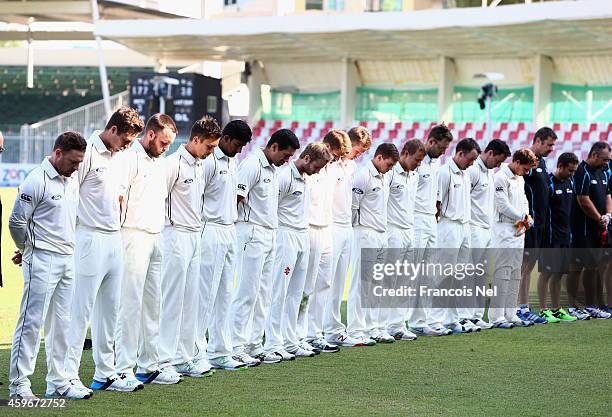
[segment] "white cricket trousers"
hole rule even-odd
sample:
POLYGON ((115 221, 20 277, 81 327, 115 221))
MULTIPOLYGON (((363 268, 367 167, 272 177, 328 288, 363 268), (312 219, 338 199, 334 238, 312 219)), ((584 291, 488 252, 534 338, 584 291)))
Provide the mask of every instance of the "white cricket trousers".
POLYGON ((91 319, 92 352, 95 368, 94 379, 102 381, 115 376, 115 353, 114 346, 121 292, 121 286, 123 271, 123 247, 120 231, 107 232, 79 225, 76 230, 75 263, 75 279, 69 335, 69 346, 65 362, 66 373, 69 379, 79 378, 79 368, 81 361, 84 341, 87 334, 88 325, 91 319))
POLYGON ((158 342, 159 338, 159 322, 161 302, 161 278, 163 251, 162 233, 153 234, 136 229, 128 228, 121 229, 124 251, 124 270, 121 288, 121 298, 116 340, 116 368, 118 373, 126 373, 131 374, 137 365, 137 373, 149 373, 159 370, 158 342))
POLYGON ((332 273, 331 269, 332 257, 332 227, 318 227, 310 225, 309 232, 310 248, 305 286, 303 291, 306 302, 304 308, 300 311, 298 321, 298 329, 300 337, 307 340, 314 340, 323 336, 323 317, 325 305, 331 288, 332 273))
POLYGON ((331 288, 324 310, 323 324, 323 328, 326 335, 332 336, 341 334, 345 332, 345 326, 342 322, 341 317, 341 305, 344 294, 353 248, 354 233, 351 225, 344 225, 334 224, 332 229, 333 233, 332 259, 331 274, 332 279, 331 288))
MULTIPOLYGON (((437 240, 439 248, 441 248, 441 263, 455 265, 459 262, 465 262, 469 257, 469 249, 471 246, 471 234, 469 222, 464 223, 443 217, 438 224, 438 235, 437 240)), ((457 322, 461 319, 467 318, 467 309, 457 304, 457 300, 453 298, 448 299, 449 304, 444 308, 434 308, 434 317, 442 317, 442 322, 437 321, 432 324, 438 326, 442 324, 446 325, 457 322)), ((440 281, 440 285, 446 288, 453 288, 459 285, 459 281, 453 276, 440 281)), ((473 277, 467 277, 472 285, 473 277)))
POLYGON ((280 349, 296 350, 299 346, 300 339, 297 329, 298 314, 304 288, 308 263, 310 243, 308 230, 299 230, 280 227, 276 235, 276 253, 275 257, 271 307, 266 323, 264 348, 266 352, 274 352, 280 349))
POLYGON ((349 289, 347 308, 347 332, 351 337, 360 338, 366 336, 374 329, 378 329, 382 327, 380 320, 380 308, 376 307, 364 308, 362 305, 361 282, 362 278, 361 271, 361 266, 362 256, 361 249, 378 249, 387 247, 386 233, 377 231, 361 226, 356 226, 354 229, 354 244, 351 258, 352 270, 351 285, 349 289))
MULTIPOLYGON (((409 262, 414 262, 414 228, 403 229, 390 225, 389 224, 387 234, 388 249, 401 249, 402 256, 396 260, 405 260, 409 262)), ((410 316, 412 309, 407 307, 395 307, 382 310, 383 320, 386 324, 387 330, 392 334, 401 331, 407 331, 406 322, 410 316)), ((414 281, 404 284, 414 286, 414 281)), ((404 285, 401 282, 395 284, 404 285)), ((394 262, 396 258, 389 261, 394 262)))
MULTIPOLYGON (((435 258, 437 243, 437 221, 435 215, 415 212, 414 217, 414 234, 415 262, 433 262, 435 258)), ((432 309, 431 307, 432 299, 425 296, 421 297, 416 297, 416 306, 411 312, 409 320, 410 327, 415 328, 421 328, 427 325, 432 314, 432 309)), ((417 277, 419 285, 432 285, 432 280, 428 277, 417 277)))
MULTIPOLYGON (((485 261, 490 262, 490 260, 486 258, 489 253, 488 249, 491 248, 491 229, 479 227, 471 224, 470 229, 471 233, 472 263, 476 265, 485 261)), ((468 309, 468 319, 482 319, 485 311, 485 301, 484 296, 475 308, 468 309)))
POLYGON ((197 329, 196 350, 195 355, 196 359, 213 359, 230 357, 232 353, 232 341, 230 325, 228 318, 234 282, 234 275, 236 259, 236 244, 237 240, 236 229, 234 225, 224 225, 212 223, 206 223, 201 236, 201 253, 199 307, 197 329), (208 344, 205 336, 208 329, 208 344))
POLYGON ((44 323, 45 335, 45 347, 47 363, 47 391, 53 391, 65 387, 69 384, 64 367, 65 354, 68 348, 68 328, 70 321, 70 312, 73 293, 74 271, 74 255, 62 255, 48 251, 26 247, 23 256, 24 289, 17 324, 12 343, 9 374, 10 385, 9 389, 12 394, 23 388, 32 386, 28 376, 33 374, 40 345, 40 330, 44 323))
POLYGON ((246 352, 252 355, 263 353, 263 339, 265 322, 271 299, 276 232, 275 230, 250 223, 239 222, 236 226, 237 238, 237 287, 234 292, 230 309, 230 324, 232 328, 232 341, 234 354, 246 352))
POLYGON ((509 321, 515 316, 518 305, 518 293, 521 279, 522 249, 524 245, 524 235, 519 236, 515 236, 515 229, 513 224, 509 223, 494 223, 492 230, 492 245, 494 252, 494 269, 493 286, 497 288, 497 296, 492 298, 490 307, 488 313, 490 323, 497 323, 503 321, 509 321))
POLYGON ((178 365, 188 362, 193 359, 194 347, 196 340, 196 327, 199 297, 200 276, 200 249, 201 231, 187 231, 171 226, 167 226, 162 233, 164 249, 162 268, 160 324, 159 331, 159 363, 162 368, 171 365, 178 365))

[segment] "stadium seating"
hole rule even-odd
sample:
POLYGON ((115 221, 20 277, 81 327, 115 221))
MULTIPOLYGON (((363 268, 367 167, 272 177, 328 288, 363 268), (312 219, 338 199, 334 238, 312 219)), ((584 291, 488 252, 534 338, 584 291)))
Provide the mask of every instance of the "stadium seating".
MULTIPOLYGON (((593 123, 589 124, 567 123, 552 123, 552 127, 560 139, 554 153, 547 159, 552 162, 561 152, 574 152, 581 158, 585 158, 592 144, 597 141, 612 139, 612 123, 593 123)), ((302 143, 321 139, 329 129, 336 127, 340 127, 339 122, 328 121, 306 122, 283 122, 276 120, 260 120, 254 128, 254 139, 248 147, 263 146, 272 133, 283 127, 289 128, 294 131, 302 143)), ((374 144, 384 142, 391 142, 399 146, 409 139, 416 138, 420 139, 424 138, 431 127, 437 123, 433 122, 401 122, 389 123, 374 121, 364 121, 354 123, 367 127, 371 132, 374 144)), ((492 131, 494 137, 507 141, 512 150, 530 145, 536 129, 523 122, 503 123, 494 123, 492 131)), ((449 127, 453 132, 455 140, 451 147, 458 141, 467 137, 471 137, 477 140, 482 146, 486 146, 486 123, 479 123, 468 122, 464 123, 448 123, 449 127)), ((375 146, 369 151, 373 154, 375 146)))

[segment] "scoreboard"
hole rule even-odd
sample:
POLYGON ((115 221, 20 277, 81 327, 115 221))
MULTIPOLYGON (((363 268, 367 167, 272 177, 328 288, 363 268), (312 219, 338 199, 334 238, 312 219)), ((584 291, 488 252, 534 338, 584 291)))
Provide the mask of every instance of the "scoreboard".
POLYGON ((151 72, 130 72, 130 106, 136 109, 145 122, 152 115, 162 110, 173 118, 177 126, 180 136, 188 136, 193 123, 205 115, 213 116, 221 125, 222 116, 221 80, 198 74, 158 73, 151 72))

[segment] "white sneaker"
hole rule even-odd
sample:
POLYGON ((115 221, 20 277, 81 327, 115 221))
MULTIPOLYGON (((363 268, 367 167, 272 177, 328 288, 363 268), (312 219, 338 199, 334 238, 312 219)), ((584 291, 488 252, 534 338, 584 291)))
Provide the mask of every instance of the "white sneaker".
MULTIPOLYGON (((133 373, 120 373, 119 372, 118 377, 123 380, 127 382, 125 383, 129 385, 134 385, 141 384, 142 388, 139 389, 144 389, 144 385, 142 381, 135 377, 133 373)), ((180 374, 179 377, 180 379, 180 374)))
POLYGON ((441 325, 433 325, 435 326, 430 326, 430 328, 437 332, 441 332, 443 336, 444 335, 451 335, 453 332, 449 329, 441 325))
POLYGON ((393 343, 395 340, 395 338, 385 331, 381 331, 377 329, 370 331, 370 337, 378 343, 393 343))
POLYGON ((464 319, 460 321, 460 322, 468 332, 476 332, 481 331, 481 328, 473 323, 472 321, 467 319, 464 319))
POLYGON ((275 353, 269 353, 263 352, 255 356, 256 360, 257 359, 262 363, 267 364, 271 364, 278 363, 282 361, 282 357, 279 354, 275 353))
POLYGON ((518 327, 528 327, 534 324, 533 322, 520 319, 516 314, 508 321, 511 323, 515 326, 518 327))
POLYGON ((216 358, 209 361, 212 367, 216 369, 221 369, 235 371, 233 370, 245 369, 247 368, 247 364, 241 361, 235 359, 231 357, 219 357, 221 358, 216 358))
POLYGON ((148 373, 137 373, 136 376, 137 379, 144 384, 153 383, 151 384, 170 385, 176 384, 181 382, 180 374, 179 374, 170 366, 163 369, 156 371, 148 373))
POLYGON ((412 328, 412 331, 418 336, 424 336, 431 337, 444 336, 446 333, 446 328, 443 332, 443 330, 436 330, 427 325, 420 327, 412 328))
POLYGON ((70 384, 76 388, 86 390, 92 393, 93 393, 93 390, 88 387, 85 386, 79 378, 74 378, 69 380, 70 384))
POLYGON ((130 378, 117 376, 114 378, 108 378, 104 381, 94 379, 91 386, 93 390, 100 390, 126 392, 132 392, 144 389, 144 384, 139 381, 135 378, 130 378))
POLYGON ((339 351, 340 349, 337 345, 329 343, 327 340, 322 337, 316 339, 307 341, 309 344, 318 349, 323 353, 335 353, 339 351))
POLYGON ((245 364, 249 367, 253 367, 257 366, 261 364, 260 360, 255 358, 244 352, 233 356, 233 359, 241 362, 245 364))
POLYGON ((288 352, 284 349, 280 349, 274 352, 282 358, 282 361, 288 361, 295 360, 295 355, 292 354, 288 352))
POLYGON ((401 341, 411 341, 416 339, 417 335, 410 331, 406 329, 398 329, 400 330, 391 331, 390 333, 392 337, 396 340, 401 341))
POLYGON ((479 319, 471 319, 471 321, 474 325, 478 326, 481 330, 485 330, 493 328, 493 325, 490 323, 483 321, 485 320, 479 319))
POLYGON ((10 391, 9 398, 17 399, 30 400, 37 400, 38 398, 37 396, 33 394, 30 387, 22 387, 14 391, 10 391))
POLYGON ((331 335, 326 337, 327 342, 337 345, 345 347, 355 347, 364 346, 363 340, 356 338, 352 337, 345 333, 341 333, 343 334, 331 335))
POLYGON ((586 311, 590 316, 590 317, 598 319, 609 319, 612 315, 609 313, 604 311, 599 308, 595 307, 586 307, 586 311))
POLYGON ((67 388, 59 389, 51 392, 47 391, 45 394, 45 397, 50 398, 60 397, 74 400, 87 399, 91 398, 93 394, 87 390, 80 389, 75 387, 71 385, 68 385, 67 388))
POLYGON ((200 377, 207 377, 211 376, 214 372, 211 365, 206 358, 203 358, 196 361, 198 362, 189 361, 179 365, 175 365, 176 372, 181 375, 186 376, 199 378, 200 377))
POLYGON ((295 357, 314 357, 315 355, 316 354, 312 351, 304 349, 300 347, 293 351, 286 351, 295 357))
POLYGON ((301 340, 299 344, 299 347, 305 350, 307 350, 312 351, 315 355, 319 355, 321 352, 321 350, 313 346, 305 340, 301 340))

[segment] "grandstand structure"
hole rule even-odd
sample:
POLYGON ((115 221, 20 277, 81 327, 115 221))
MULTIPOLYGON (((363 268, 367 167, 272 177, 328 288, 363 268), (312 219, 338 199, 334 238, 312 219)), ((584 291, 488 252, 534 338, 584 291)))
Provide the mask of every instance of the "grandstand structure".
MULTIPOLYGON (((612 25, 612 2, 595 0, 575 0, 500 6, 402 12, 359 13, 221 18, 208 20, 190 18, 119 20, 107 19, 96 22, 94 35, 122 44, 131 50, 160 62, 240 61, 245 63, 244 79, 249 90, 249 115, 256 139, 251 146, 260 146, 279 127, 290 127, 305 142, 319 139, 331 127, 345 128, 357 124, 369 126, 375 141, 389 141, 399 144, 409 138, 423 138, 432 124, 443 121, 450 125, 457 139, 470 137, 486 142, 489 134, 509 141, 512 148, 527 145, 536 129, 545 124, 553 126, 561 140, 556 152, 573 151, 582 156, 594 141, 612 138, 612 25), (504 77, 495 81, 500 90, 492 103, 491 126, 486 126, 486 113, 479 108, 477 101, 484 81, 475 74, 500 73, 504 77)), ((51 130, 38 125, 23 130, 22 140, 48 141, 51 130)), ((23 162, 38 155, 29 152, 21 154, 23 162)))

